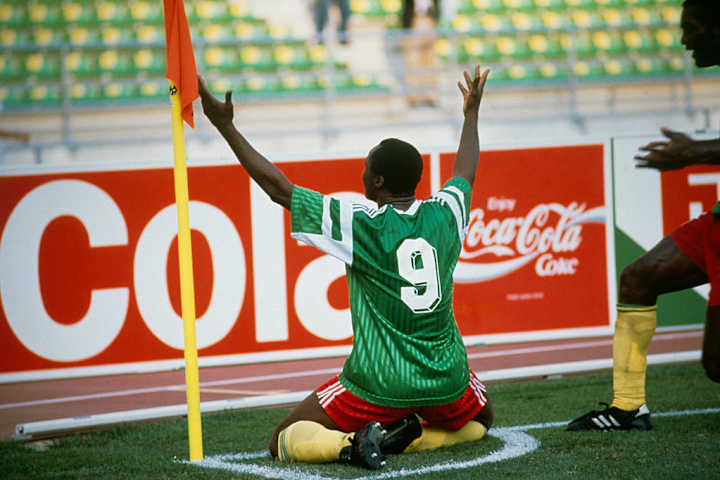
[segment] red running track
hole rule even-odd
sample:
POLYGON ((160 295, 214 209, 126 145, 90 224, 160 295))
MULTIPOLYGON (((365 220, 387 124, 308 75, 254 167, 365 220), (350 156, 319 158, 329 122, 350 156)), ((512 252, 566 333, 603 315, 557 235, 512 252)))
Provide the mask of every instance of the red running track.
MULTIPOLYGON (((0 438, 5 438, 14 433, 17 424, 54 419, 92 415, 129 410, 182 404, 186 402, 184 371, 137 374, 6 384, 0 385, 0 438)), ((200 369, 200 388, 201 402, 270 394, 312 390, 340 371, 345 357, 209 368, 200 369)), ((594 337, 587 338, 468 347, 468 356, 471 368, 483 379, 483 372, 520 367, 540 366, 558 363, 612 358, 612 337, 594 337)), ((657 332, 649 346, 649 354, 696 351, 701 349, 703 331, 698 329, 657 332)), ((608 397, 612 391, 608 384, 608 397)))

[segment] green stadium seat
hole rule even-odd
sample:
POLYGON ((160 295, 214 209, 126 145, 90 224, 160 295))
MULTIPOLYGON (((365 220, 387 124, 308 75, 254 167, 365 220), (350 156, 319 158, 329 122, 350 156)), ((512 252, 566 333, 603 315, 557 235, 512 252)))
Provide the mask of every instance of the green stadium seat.
POLYGON ((131 20, 129 2, 120 0, 101 0, 96 5, 96 17, 99 21, 110 24, 120 24, 125 23, 131 20))
POLYGON ((579 29, 600 28, 605 27, 605 23, 603 19, 597 11, 585 9, 576 9, 571 14, 571 18, 574 25, 579 29))
POLYGON ((276 77, 265 77, 257 75, 258 76, 251 76, 244 81, 243 88, 244 91, 249 94, 264 94, 277 92, 279 89, 279 79, 276 77))
POLYGON ((200 0, 195 3, 192 8, 187 9, 189 18, 191 19, 217 21, 220 20, 225 20, 231 18, 227 2, 214 0, 200 0))
POLYGON ((99 43, 101 40, 100 32, 97 28, 85 26, 69 26, 66 31, 67 40, 70 44, 75 46, 82 45, 86 45, 92 43, 99 43))
POLYGON ((681 6, 677 5, 668 5, 661 8, 661 16, 663 21, 670 25, 679 25, 680 23, 682 10, 681 6))
POLYGON ((458 56, 458 60, 462 63, 469 61, 495 61, 500 57, 500 53, 497 49, 496 42, 489 38, 483 37, 471 37, 464 40, 460 45, 458 56))
POLYGON ((208 42, 213 42, 225 39, 230 39, 233 35, 231 25, 227 24, 217 23, 211 23, 203 26, 199 31, 201 38, 208 42))
POLYGON ((81 49, 79 50, 73 50, 68 53, 65 58, 65 65, 69 73, 70 73, 74 76, 95 76, 98 72, 98 56, 96 52, 85 49, 81 49))
POLYGON ((215 95, 219 97, 224 97, 225 92, 229 90, 236 91, 242 90, 242 82, 237 82, 234 84, 229 80, 225 78, 218 78, 209 80, 207 84, 210 91, 215 95))
POLYGON ((516 36, 509 36, 501 36, 496 39, 495 44, 495 48, 501 56, 514 59, 526 59, 530 57, 531 51, 528 45, 527 38, 516 36))
POLYGON ((645 30, 633 30, 625 30, 622 35, 626 49, 630 52, 638 52, 643 53, 648 52, 652 52, 656 50, 655 41, 651 31, 645 30))
POLYGON ((163 11, 163 2, 147 0, 136 0, 130 3, 130 17, 133 21, 140 22, 147 22, 160 23, 164 22, 163 11))
POLYGON ((436 57, 445 62, 452 60, 456 54, 453 44, 448 38, 440 38, 435 41, 433 48, 436 57))
POLYGON ((544 9, 565 9, 566 7, 564 0, 533 0, 533 2, 537 8, 544 9))
POLYGON ((326 64, 328 57, 326 48, 322 45, 311 45, 308 50, 308 54, 311 61, 317 65, 326 64))
POLYGON ((476 27, 473 17, 467 15, 459 14, 452 20, 451 25, 452 29, 458 32, 468 32, 476 27))
POLYGON ((642 57, 634 59, 634 69, 637 75, 662 75, 667 73, 667 62, 660 58, 653 56, 649 57, 642 57))
POLYGON ((574 50, 577 56, 580 58, 590 57, 595 55, 595 49, 589 32, 585 31, 578 31, 573 35, 569 33, 562 33, 560 36, 560 41, 564 50, 568 52, 574 50))
POLYGON ((633 6, 637 7, 642 6, 653 6, 655 5, 657 0, 624 0, 626 5, 629 6, 633 6))
POLYGON ((542 28, 543 24, 538 16, 532 13, 522 12, 514 12, 510 17, 512 26, 516 29, 522 31, 536 30, 542 28))
POLYGON ((292 92, 313 92, 320 91, 322 88, 315 76, 305 76, 289 74, 281 77, 279 85, 281 91, 292 92))
POLYGON ((557 58, 566 56, 566 53, 561 44, 559 35, 550 33, 551 34, 533 34, 528 37, 528 45, 530 50, 533 54, 548 58, 557 58))
POLYGON ((305 45, 299 44, 291 45, 287 44, 285 45, 278 45, 273 48, 273 57, 275 62, 279 68, 289 68, 297 70, 302 70, 309 69, 317 64, 310 58, 309 52, 305 45))
POLYGON ((50 26, 35 26, 31 32, 31 43, 40 46, 58 45, 65 40, 65 31, 61 28, 54 28, 50 26))
POLYGON ((540 18, 543 24, 547 29, 554 30, 566 29, 572 26, 572 23, 569 16, 565 12, 553 11, 549 10, 542 13, 540 18))
POLYGON ((253 19, 254 17, 250 12, 250 8, 245 0, 230 0, 228 8, 230 16, 235 19, 253 19))
POLYGON ((61 88, 57 85, 50 85, 40 84, 29 87, 25 100, 31 105, 48 106, 55 106, 61 103, 62 97, 61 88))
POLYGON ((551 80, 568 79, 568 66, 564 63, 545 62, 539 65, 538 70, 540 78, 547 80, 551 80))
POLYGON ((70 92, 71 102, 80 104, 96 102, 102 98, 102 90, 97 84, 89 83, 82 83, 74 82, 70 88, 70 92))
POLYGON ((661 17, 657 10, 649 8, 639 7, 635 7, 637 8, 632 8, 630 12, 633 20, 636 25, 645 27, 652 26, 664 25, 661 17))
POLYGON ((472 5, 475 9, 476 12, 484 13, 503 13, 507 10, 503 0, 472 0, 472 5))
POLYGON ((110 73, 120 75, 134 73, 134 70, 132 62, 132 54, 134 50, 122 49, 116 49, 112 48, 100 51, 98 58, 98 68, 101 73, 110 73))
POLYGON ((134 38, 141 43, 150 43, 165 42, 165 34, 163 25, 151 24, 141 24, 136 26, 134 38))
POLYGON ((516 63, 509 66, 507 70, 507 75, 509 80, 514 81, 522 81, 535 80, 541 77, 540 75, 538 66, 531 64, 516 63))
POLYGON ((508 17, 504 15, 488 14, 486 15, 482 15, 479 19, 479 26, 485 31, 491 33, 495 33, 512 30, 512 25, 508 17))
POLYGON ((267 37, 269 34, 267 27, 264 22, 254 22, 241 20, 231 25, 233 38, 248 40, 255 38, 267 37))
POLYGON ((595 0, 595 3, 597 6, 611 8, 620 8, 624 6, 625 4, 624 0, 595 0))
POLYGON ((91 23, 97 20, 94 4, 86 1, 72 0, 73 1, 68 1, 62 4, 62 18, 66 25, 73 25, 91 23))
POLYGON ((21 79, 24 73, 22 60, 20 55, 9 51, 0 52, 0 79, 4 80, 21 79))
POLYGON ((138 97, 144 99, 169 99, 169 82, 165 79, 156 79, 154 80, 147 80, 140 82, 137 91, 138 97))
POLYGON ((611 30, 596 30, 591 33, 591 37, 593 45, 597 54, 602 54, 617 55, 625 52, 625 45, 621 34, 619 31, 611 30))
POLYGON ((143 49, 134 50, 132 56, 132 62, 135 72, 160 73, 165 71, 165 50, 158 48, 141 48, 143 49))
POLYGON ((270 70, 274 69, 276 65, 273 59, 272 50, 271 46, 252 45, 244 46, 239 48, 239 60, 242 65, 248 68, 259 70, 270 70))
POLYGON ((615 58, 613 59, 606 60, 602 63, 604 74, 608 77, 626 77, 631 76, 634 72, 634 66, 632 60, 625 58, 615 58))
POLYGON ((687 67, 684 55, 675 55, 670 57, 667 64, 668 70, 671 73, 685 73, 687 67))
POLYGON ((629 26, 633 25, 633 21, 630 15, 626 14, 623 10, 616 8, 608 8, 600 10, 600 15, 602 19, 606 26, 616 28, 629 26))
POLYGON ((596 78, 600 77, 604 75, 604 70, 603 66, 601 62, 597 60, 589 59, 590 60, 579 61, 574 64, 572 68, 574 73, 578 79, 589 79, 596 78))
POLYGON ((101 95, 104 100, 113 100, 117 101, 122 100, 129 100, 136 99, 138 90, 136 84, 114 81, 103 85, 101 88, 101 95))
POLYGON ((3 2, 0 6, 0 24, 2 24, 4 28, 8 26, 22 26, 27 24, 29 19, 28 16, 27 5, 23 3, 17 3, 3 2))
POLYGON ((8 86, 0 85, 0 101, 4 108, 24 105, 27 93, 27 88, 24 86, 8 86))
POLYGON ((205 69, 211 72, 223 72, 239 70, 242 68, 242 63, 238 58, 237 49, 225 48, 218 46, 209 46, 204 49, 203 58, 205 69))
POLYGON ((59 1, 45 0, 43 1, 37 1, 28 5, 28 18, 30 22, 36 25, 56 25, 62 23, 61 6, 59 1))
POLYGON ((121 43, 135 40, 133 30, 126 27, 110 26, 101 28, 101 33, 102 43, 108 46, 113 46, 121 43))
POLYGON ((30 42, 31 35, 29 30, 25 28, 18 28, 8 27, 0 29, 0 45, 5 47, 14 46, 30 42))
POLYGON ((655 31, 655 38, 657 46, 660 50, 668 51, 681 50, 683 47, 681 43, 681 33, 679 30, 672 28, 662 28, 655 31))
POLYGON ((593 9, 596 5, 594 0, 565 0, 566 6, 575 9, 593 9))
POLYGON ((507 11, 524 11, 533 10, 535 7, 533 0, 502 0, 503 5, 507 11))
POLYGON ((60 55, 56 52, 49 52, 40 51, 36 52, 30 52, 25 55, 24 62, 25 72, 31 76, 41 78, 52 78, 59 79, 61 74, 61 68, 60 55))

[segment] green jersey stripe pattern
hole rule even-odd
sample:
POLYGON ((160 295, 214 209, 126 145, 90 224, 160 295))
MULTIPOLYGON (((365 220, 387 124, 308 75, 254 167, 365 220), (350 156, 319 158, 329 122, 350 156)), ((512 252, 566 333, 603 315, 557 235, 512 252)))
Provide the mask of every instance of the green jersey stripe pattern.
POLYGON ((346 267, 354 339, 353 348, 340 375, 340 381, 352 393, 372 403, 394 407, 407 407, 446 404, 462 396, 468 384, 468 367, 466 351, 455 321, 452 307, 453 273, 467 229, 471 187, 466 180, 457 177, 449 180, 441 190, 425 201, 417 201, 405 212, 386 205, 378 209, 331 198, 300 187, 294 188, 291 205, 292 237, 316 247, 344 262, 346 267))

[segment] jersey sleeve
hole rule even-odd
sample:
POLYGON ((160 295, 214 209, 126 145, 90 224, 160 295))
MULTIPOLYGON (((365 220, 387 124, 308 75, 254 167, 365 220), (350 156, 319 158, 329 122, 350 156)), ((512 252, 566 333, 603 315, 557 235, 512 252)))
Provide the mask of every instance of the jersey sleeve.
POLYGON ((348 265, 352 265, 353 255, 353 209, 351 203, 320 194, 311 190, 296 186, 293 191, 291 202, 291 235, 294 239, 315 247, 337 258, 348 265))
POLYGON ((436 201, 451 211, 456 223, 459 240, 462 244, 467 233, 469 217, 469 211, 472 188, 468 181, 460 177, 454 177, 446 182, 442 189, 432 196, 431 200, 436 201))

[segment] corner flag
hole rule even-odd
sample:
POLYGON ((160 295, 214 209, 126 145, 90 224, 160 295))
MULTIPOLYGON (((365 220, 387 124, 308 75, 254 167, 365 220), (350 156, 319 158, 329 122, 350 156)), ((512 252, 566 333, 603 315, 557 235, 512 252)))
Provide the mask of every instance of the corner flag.
POLYGON ((192 104, 193 100, 199 96, 197 74, 192 43, 188 23, 182 0, 164 0, 167 66, 166 76, 170 81, 170 98, 172 106, 172 132, 174 156, 174 180, 178 225, 178 249, 182 314, 184 330, 184 349, 186 388, 188 411, 188 430, 190 461, 197 461, 203 458, 197 347, 195 328, 196 316, 195 312, 191 239, 189 221, 189 198, 183 123, 183 119, 192 127, 194 126, 192 104))

